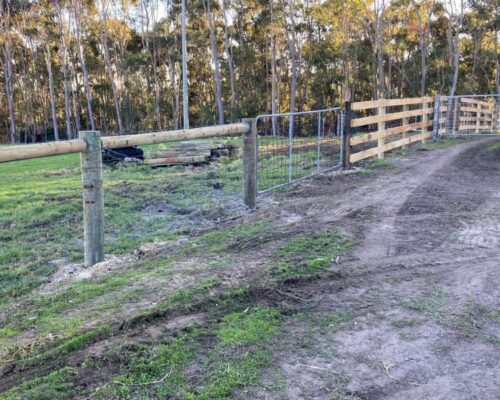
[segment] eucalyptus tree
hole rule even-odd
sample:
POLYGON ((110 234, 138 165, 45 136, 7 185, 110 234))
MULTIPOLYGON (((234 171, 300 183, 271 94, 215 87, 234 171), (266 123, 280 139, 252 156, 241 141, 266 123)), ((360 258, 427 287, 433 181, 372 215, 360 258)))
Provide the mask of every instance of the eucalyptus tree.
POLYGON ((202 0, 203 5, 208 22, 209 29, 210 43, 212 58, 214 74, 215 86, 215 98, 217 106, 218 120, 219 125, 225 124, 224 111, 222 88, 222 81, 219 58, 218 51, 218 46, 216 34, 216 30, 214 18, 212 8, 210 2, 212 0, 202 0))
POLYGON ((91 129, 95 131, 96 127, 92 104, 92 95, 88 70, 86 62, 86 59, 82 41, 82 19, 85 14, 85 11, 81 0, 71 0, 72 5, 71 10, 73 14, 74 26, 74 33, 76 38, 77 52, 84 82, 85 95, 87 106, 87 114, 91 129))
POLYGON ((16 143, 17 139, 14 103, 14 81, 13 58, 13 42, 12 38, 13 32, 13 27, 11 15, 12 13, 10 1, 2 0, 0 8, 0 25, 1 31, 0 42, 2 53, 2 61, 4 73, 6 97, 7 98, 10 128, 10 139, 11 143, 16 143))

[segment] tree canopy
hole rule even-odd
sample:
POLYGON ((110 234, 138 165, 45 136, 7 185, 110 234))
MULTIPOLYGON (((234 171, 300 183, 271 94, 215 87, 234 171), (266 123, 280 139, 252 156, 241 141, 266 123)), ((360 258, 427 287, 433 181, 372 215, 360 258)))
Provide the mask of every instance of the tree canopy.
MULTIPOLYGON (((458 93, 500 93, 498 35, 500 23, 500 2, 494 0, 401 0, 188 0, 187 46, 190 113, 191 126, 209 125, 264 113, 308 110, 333 106, 349 100, 458 93)), ((78 130, 97 129, 108 134, 129 133, 182 127, 182 93, 180 0, 160 0, 0 0, 0 141, 26 142, 73 138, 78 130)))

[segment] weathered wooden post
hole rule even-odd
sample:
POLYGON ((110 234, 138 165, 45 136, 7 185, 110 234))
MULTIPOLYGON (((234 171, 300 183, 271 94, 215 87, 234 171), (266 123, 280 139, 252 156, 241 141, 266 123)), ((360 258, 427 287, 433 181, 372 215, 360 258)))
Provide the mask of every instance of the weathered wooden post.
POLYGON ((435 99, 434 107, 433 128, 433 140, 436 140, 435 141, 439 139, 439 134, 441 119, 441 96, 436 96, 435 99))
POLYGON ((496 96, 494 99, 493 113, 492 117, 493 121, 492 125, 493 129, 493 133, 500 133, 500 96, 496 96))
POLYGON ((481 120, 482 114, 481 116, 482 106, 480 102, 479 101, 476 105, 476 119, 475 132, 476 134, 479 133, 481 126, 481 120))
MULTIPOLYGON (((384 147, 385 145, 385 137, 380 137, 378 140, 378 151, 377 155, 378 159, 384 159, 385 157, 384 147)), ((386 126, 386 122, 378 122, 377 127, 377 131, 381 131, 385 130, 386 126)), ((384 106, 385 107, 380 107, 379 106, 377 116, 382 116, 386 114, 386 107, 384 106)))
POLYGON ((352 101, 346 101, 345 104, 344 111, 342 115, 342 121, 341 151, 341 162, 343 170, 348 170, 351 168, 350 157, 350 141, 352 113, 352 101))
MULTIPOLYGON (((409 124, 409 119, 410 118, 406 117, 402 119, 402 125, 405 126, 409 124)), ((406 131, 402 133, 402 138, 405 139, 409 137, 409 133, 410 132, 406 131)), ((403 105, 403 112, 405 112, 409 111, 409 105, 405 105, 407 104, 403 105)), ((408 149, 408 145, 405 145, 401 148, 405 151, 409 150, 408 149)))
MULTIPOLYGON (((422 123, 424 123, 424 124, 428 122, 429 118, 428 114, 423 114, 422 117, 422 123)), ((423 112, 425 113, 428 107, 428 103, 426 102, 425 101, 422 105, 423 112)), ((428 126, 426 125, 422 127, 421 132, 421 133, 425 133, 428 132, 428 126)), ((425 144, 427 141, 428 140, 424 138, 422 141, 422 144, 425 144)))
POLYGON ((104 260, 104 201, 102 175, 102 161, 100 132, 96 131, 80 131, 79 136, 86 144, 86 148, 81 154, 81 165, 83 192, 84 224, 84 244, 85 266, 88 267, 104 260))
POLYGON ((244 202, 249 208, 253 209, 256 207, 257 187, 257 137, 256 120, 251 118, 246 118, 241 121, 249 125, 249 129, 243 135, 243 152, 244 174, 244 202))

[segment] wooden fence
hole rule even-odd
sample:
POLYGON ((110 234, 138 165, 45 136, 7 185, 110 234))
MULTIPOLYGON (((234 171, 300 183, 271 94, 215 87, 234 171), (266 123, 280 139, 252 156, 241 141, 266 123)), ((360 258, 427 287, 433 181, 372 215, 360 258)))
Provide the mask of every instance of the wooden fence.
POLYGON ((386 99, 350 103, 346 103, 345 116, 345 133, 346 137, 344 152, 344 167, 349 168, 352 163, 375 156, 382 160, 386 152, 399 148, 404 148, 415 142, 423 142, 432 137, 432 133, 429 129, 433 124, 431 116, 434 112, 434 97, 418 97, 420 98, 386 99), (362 147, 360 150, 355 147, 362 147))
POLYGON ((73 153, 81 153, 81 161, 84 219, 84 242, 85 266, 90 266, 104 260, 104 198, 102 178, 102 149, 110 149, 131 146, 172 142, 183 140, 229 136, 243 135, 244 183, 244 203, 251 208, 255 208, 257 191, 256 148, 256 128, 254 119, 245 119, 241 123, 173 131, 166 131, 143 134, 101 137, 99 132, 93 131, 81 131, 78 139, 65 141, 30 145, 13 146, 0 149, 0 163, 21 160, 73 153))
POLYGON ((440 127, 438 131, 440 135, 452 132, 471 132, 478 133, 482 131, 494 131, 497 129, 499 116, 498 113, 498 107, 494 101, 488 102, 488 101, 475 98, 459 97, 450 98, 446 96, 441 96, 441 103, 439 121, 440 127))

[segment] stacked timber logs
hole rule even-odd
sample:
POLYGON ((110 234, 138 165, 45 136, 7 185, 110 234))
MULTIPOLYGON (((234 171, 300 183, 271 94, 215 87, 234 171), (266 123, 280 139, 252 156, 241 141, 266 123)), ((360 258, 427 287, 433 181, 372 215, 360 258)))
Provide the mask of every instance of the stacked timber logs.
POLYGON ((161 149, 155 152, 145 159, 144 163, 151 166, 168 166, 177 165, 206 164, 212 162, 223 156, 233 157, 237 155, 238 149, 236 144, 229 142, 201 141, 187 141, 174 144, 167 148, 161 149))

